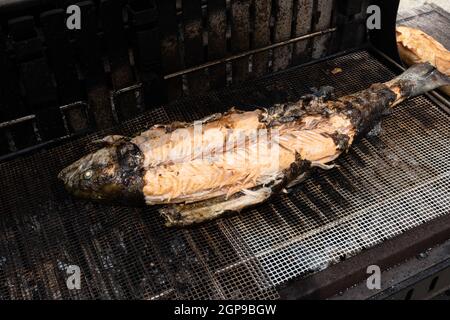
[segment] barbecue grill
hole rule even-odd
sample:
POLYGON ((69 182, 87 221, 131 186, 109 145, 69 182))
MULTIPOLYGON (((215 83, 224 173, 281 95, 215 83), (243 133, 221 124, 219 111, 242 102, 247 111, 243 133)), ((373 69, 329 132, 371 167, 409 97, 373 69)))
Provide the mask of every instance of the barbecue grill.
MULTIPOLYGON (((258 0, 126 1, 108 0, 79 2, 82 26, 80 30, 68 30, 65 24, 66 8, 75 1, 53 1, 13 0, 0 4, 0 191, 0 299, 271 299, 313 297, 328 298, 367 278, 366 266, 377 265, 384 270, 450 239, 450 103, 435 92, 405 101, 337 161, 338 169, 317 173, 291 193, 278 196, 268 202, 238 214, 184 229, 167 228, 155 208, 113 206, 75 199, 68 195, 56 177, 59 170, 94 149, 89 142, 110 134, 132 135, 158 123, 195 120, 212 113, 226 111, 231 105, 245 110, 293 101, 323 85, 333 85, 340 96, 361 90, 374 83, 389 80, 401 71, 395 47, 394 25, 398 1, 258 0), (382 30, 366 30, 367 7, 373 3, 381 7, 382 30), (81 289, 69 289, 67 267, 77 265, 81 272, 81 289)), ((371 292, 384 297, 411 298, 414 285, 422 280, 434 282, 433 292, 443 291, 449 284, 448 269, 450 265, 448 251, 425 263, 417 263, 409 277, 391 271, 389 279, 399 287, 371 292)))

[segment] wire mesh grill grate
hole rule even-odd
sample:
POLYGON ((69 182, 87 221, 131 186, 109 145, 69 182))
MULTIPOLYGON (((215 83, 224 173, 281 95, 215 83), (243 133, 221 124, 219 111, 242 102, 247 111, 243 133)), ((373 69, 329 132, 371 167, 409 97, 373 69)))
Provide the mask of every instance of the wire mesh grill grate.
MULTIPOLYGON (((39 299, 133 298, 146 299, 208 298, 224 299, 256 298, 277 299, 276 286, 294 277, 318 270, 367 248, 450 211, 450 146, 447 142, 450 137, 450 118, 425 97, 418 97, 400 105, 394 112, 383 120, 382 133, 364 138, 357 142, 349 153, 338 161, 339 168, 318 173, 290 194, 280 196, 251 210, 188 229, 166 229, 154 208, 131 208, 100 205, 70 198, 56 179, 58 170, 91 150, 86 143, 109 132, 98 133, 46 150, 0 164, 0 299, 39 299), (67 265, 78 265, 81 270, 81 290, 67 290, 67 265)), ((311 86, 334 85, 338 96, 354 92, 374 83, 390 79, 394 74, 364 50, 303 68, 297 68, 234 88, 230 88, 195 98, 185 98, 166 108, 158 108, 124 124, 112 132, 129 135, 152 124, 177 120, 191 120, 234 106, 247 109, 300 98, 311 86), (344 70, 334 76, 331 72, 336 66, 344 70)))

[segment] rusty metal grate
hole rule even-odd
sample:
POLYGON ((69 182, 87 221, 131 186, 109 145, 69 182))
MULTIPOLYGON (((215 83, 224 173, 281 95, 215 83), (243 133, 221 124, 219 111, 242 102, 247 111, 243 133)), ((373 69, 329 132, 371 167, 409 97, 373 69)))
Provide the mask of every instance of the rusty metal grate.
MULTIPOLYGON (((104 206, 70 198, 56 179, 58 170, 88 151, 87 142, 106 133, 98 133, 49 149, 0 164, 0 299, 65 298, 133 298, 156 299, 179 298, 263 298, 278 299, 277 285, 295 277, 325 268, 329 265, 450 211, 450 144, 450 117, 425 97, 418 97, 401 105, 383 121, 381 133, 361 139, 346 156, 338 161, 339 169, 318 173, 292 193, 280 196, 251 210, 188 229, 166 229, 154 208, 131 208, 104 206), (81 267, 82 277, 81 290, 68 290, 66 286, 66 267, 73 264, 81 267)), ((290 70, 243 85, 195 98, 189 97, 167 107, 156 109, 124 124, 113 132, 128 134, 144 129, 151 124, 176 120, 192 120, 213 112, 222 111, 233 105, 247 109, 299 98, 310 86, 335 85, 338 95, 357 91, 373 83, 390 79, 394 73, 364 50, 320 63, 290 70), (330 71, 339 66, 343 71, 334 75, 330 71)))

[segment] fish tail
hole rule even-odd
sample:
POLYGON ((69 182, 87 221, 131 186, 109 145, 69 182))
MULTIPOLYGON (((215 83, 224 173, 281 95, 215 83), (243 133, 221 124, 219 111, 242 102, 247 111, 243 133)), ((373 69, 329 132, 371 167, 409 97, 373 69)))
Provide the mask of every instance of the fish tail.
POLYGON ((441 72, 428 62, 413 65, 400 75, 385 84, 398 96, 392 105, 392 106, 397 104, 406 99, 420 95, 431 90, 433 90, 443 86, 450 85, 450 77, 441 72))

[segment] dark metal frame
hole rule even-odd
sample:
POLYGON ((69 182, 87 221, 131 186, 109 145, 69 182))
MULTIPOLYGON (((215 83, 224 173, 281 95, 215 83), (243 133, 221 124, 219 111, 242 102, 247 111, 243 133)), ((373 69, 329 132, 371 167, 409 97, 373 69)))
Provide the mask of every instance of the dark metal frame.
MULTIPOLYGON (((369 297, 369 299, 374 300, 387 299, 391 300, 393 299, 404 300, 431 299, 441 294, 450 288, 450 258, 448 252, 450 241, 431 249, 429 257, 427 252, 422 253, 416 258, 411 259, 414 275, 407 278, 406 280, 396 283, 385 290, 369 297), (420 268, 420 259, 428 259, 431 267, 420 268)), ((399 272, 399 276, 403 272, 402 267, 410 263, 404 263, 394 270, 399 272)), ((398 274, 395 272, 394 277, 398 274)))
POLYGON ((368 266, 376 264, 383 270, 402 262, 426 250, 431 247, 441 243, 448 239, 450 234, 450 216, 447 215, 408 231, 392 239, 390 239, 372 248, 362 252, 355 256, 331 266, 325 270, 312 275, 303 279, 293 280, 279 290, 281 299, 322 299, 329 298, 355 284, 365 280, 368 276, 366 271, 368 266))
POLYGON ((391 0, 387 1, 383 0, 375 0, 371 3, 380 7, 381 11, 381 29, 377 30, 377 29, 372 30, 368 30, 370 42, 375 48, 377 48, 396 62, 396 63, 401 64, 400 56, 399 56, 396 43, 396 35, 395 31, 396 23, 396 18, 399 4, 400 0, 391 0))

